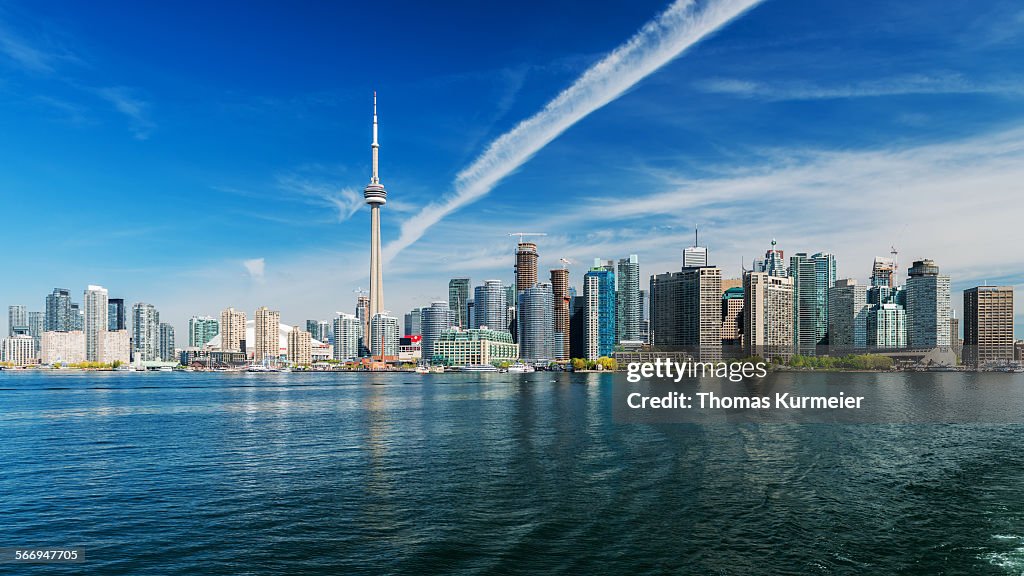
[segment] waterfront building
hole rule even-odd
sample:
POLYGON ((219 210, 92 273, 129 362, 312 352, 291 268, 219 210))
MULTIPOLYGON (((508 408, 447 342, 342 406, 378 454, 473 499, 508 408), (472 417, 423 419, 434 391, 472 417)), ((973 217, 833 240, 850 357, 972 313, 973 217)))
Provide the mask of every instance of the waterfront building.
POLYGON ((101 333, 108 330, 108 301, 109 295, 107 290, 101 286, 89 285, 83 295, 84 311, 84 330, 86 337, 86 355, 87 361, 98 362, 100 357, 100 345, 101 333))
POLYGON ((86 343, 84 331, 44 331, 41 340, 41 360, 43 364, 50 365, 60 363, 64 365, 81 363, 86 361, 86 343))
POLYGON ((570 345, 569 358, 587 358, 586 339, 586 298, 583 296, 575 296, 571 299, 569 328, 570 338, 570 345))
POLYGON ((368 344, 370 332, 370 300, 368 296, 360 295, 357 299, 355 315, 360 321, 362 326, 361 331, 359 356, 363 356, 369 353, 369 349, 368 344))
POLYGON ((175 331, 173 326, 168 323, 161 323, 159 326, 160 333, 159 348, 159 354, 160 360, 167 362, 176 362, 178 359, 175 349, 176 344, 175 339, 175 331))
POLYGON ((266 363, 275 363, 279 361, 280 351, 279 341, 280 321, 280 312, 272 310, 263 305, 255 310, 255 343, 253 358, 255 363, 259 364, 266 363))
POLYGON ((520 292, 517 307, 518 341, 520 357, 526 360, 535 362, 555 359, 554 348, 554 315, 553 292, 551 284, 547 282, 541 282, 520 292))
POLYGON ((653 345, 663 347, 684 347, 697 359, 719 359, 722 353, 722 310, 721 269, 709 266, 697 268, 685 268, 680 271, 651 276, 651 312, 653 345))
POLYGON ((830 342, 828 334, 830 306, 829 293, 836 280, 836 260, 833 254, 825 252, 819 252, 811 255, 811 260, 814 264, 815 272, 815 294, 816 298, 815 309, 816 316, 815 323, 815 336, 817 345, 826 345, 830 342))
POLYGON ((530 242, 521 242, 517 245, 515 269, 516 285, 516 293, 520 292, 529 288, 536 284, 538 280, 538 259, 537 244, 530 242))
POLYGON ((570 341, 571 337, 570 314, 570 304, 571 300, 569 278, 569 270, 565 268, 559 268, 550 270, 553 304, 553 329, 554 345, 553 352, 555 360, 568 360, 570 356, 570 341))
POLYGON ((454 278, 449 281, 448 291, 449 299, 449 306, 455 316, 455 325, 465 330, 470 327, 469 313, 470 279, 464 277, 462 278, 454 278))
POLYGON ((794 306, 793 319, 794 343, 798 354, 814 355, 818 341, 817 336, 817 286, 815 264, 806 254, 801 252, 796 254, 790 258, 789 272, 794 281, 794 306))
POLYGON ((296 326, 288 333, 287 342, 287 359, 292 365, 299 366, 307 366, 312 364, 312 335, 307 331, 302 330, 296 326))
POLYGON ((27 366, 37 363, 35 339, 31 336, 26 334, 19 335, 14 335, 4 338, 0 342, 0 362, 4 362, 16 366, 27 366))
POLYGON ((497 364, 505 362, 512 363, 518 359, 518 347, 512 340, 511 334, 505 330, 478 329, 460 330, 454 328, 443 331, 434 344, 434 354, 438 361, 446 365, 455 366, 463 366, 497 364))
POLYGON ((406 335, 399 339, 398 359, 400 363, 418 363, 422 358, 422 337, 418 335, 406 335))
POLYGON ((192 316, 188 322, 188 346, 191 347, 199 348, 204 346, 220 333, 220 324, 217 319, 209 316, 192 316))
POLYGON ((34 338, 36 349, 36 354, 39 354, 41 338, 45 325, 45 313, 37 311, 28 311, 28 334, 34 338))
POLYGON ((44 322, 44 331, 68 332, 74 329, 75 321, 72 315, 72 303, 69 289, 59 288, 55 288, 52 293, 46 296, 46 306, 44 322))
POLYGON ((375 315, 371 320, 371 334, 373 334, 374 340, 370 347, 371 355, 376 358, 393 359, 397 359, 399 342, 400 336, 398 319, 390 315, 386 312, 382 312, 375 315))
POLYGON ((742 345, 742 334, 743 322, 742 317, 744 297, 743 287, 741 285, 727 288, 723 291, 721 308, 722 314, 722 345, 738 348, 742 345))
POLYGON ((127 330, 127 314, 124 298, 110 298, 108 301, 108 325, 107 330, 112 331, 127 330))
POLYGON ((71 303, 71 309, 72 329, 78 331, 84 331, 84 314, 79 304, 77 303, 71 303))
POLYGON ((421 326, 421 316, 422 308, 415 308, 405 315, 404 326, 404 334, 409 336, 416 335, 421 335, 422 331, 421 326))
POLYGON ((362 329, 362 322, 353 314, 339 313, 333 321, 334 343, 333 354, 335 360, 348 361, 358 358, 360 354, 359 344, 363 334, 362 329))
MULTIPOLYGON (((367 324, 371 318, 383 311, 384 304, 383 297, 383 265, 381 253, 380 218, 380 208, 386 204, 387 193, 384 186, 380 181, 378 169, 378 129, 376 103, 376 95, 374 91, 373 118, 373 138, 371 146, 372 158, 372 169, 370 181, 364 190, 364 198, 371 210, 371 242, 370 265, 369 296, 366 310, 362 319, 367 324)), ((364 333, 373 341, 374 336, 368 324, 364 333)))
POLYGON ((833 282, 833 287, 829 295, 829 346, 834 355, 843 351, 863 349, 867 347, 867 326, 870 307, 867 301, 867 287, 856 283, 856 279, 842 279, 833 282))
POLYGON ((939 273, 939 268, 933 260, 925 259, 914 262, 909 271, 909 276, 906 282, 906 321, 907 345, 913 348, 931 348, 951 346, 948 329, 951 312, 950 277, 939 273))
POLYGON ((585 316, 584 322, 585 356, 588 360, 594 360, 604 356, 610 356, 614 350, 616 332, 615 321, 616 315, 615 274, 602 264, 599 259, 595 259, 595 265, 584 275, 584 288, 585 316))
POLYGON ((631 342, 640 340, 640 323, 642 314, 640 296, 640 273, 638 261, 638 256, 634 254, 618 261, 616 272, 616 342, 627 341, 631 342))
POLYGON ((428 307, 423 308, 421 312, 422 346, 422 355, 424 362, 433 363, 434 359, 434 344, 445 330, 452 328, 454 324, 454 314, 448 306, 447 301, 435 301, 428 307))
POLYGON ((18 328, 24 328, 26 333, 28 330, 28 315, 26 307, 23 305, 14 305, 9 306, 8 323, 8 336, 16 336, 18 328))
POLYGON ((976 367, 995 364, 1006 364, 1014 359, 1014 295, 1012 286, 979 286, 965 290, 963 294, 964 328, 964 364, 976 367))
POLYGON ((141 302, 133 304, 132 313, 132 327, 133 359, 140 361, 155 361, 160 360, 160 317, 156 307, 150 304, 141 302))
POLYGON ((877 306, 871 310, 868 316, 867 331, 867 341, 869 347, 880 348, 905 348, 907 344, 907 313, 903 307, 895 303, 886 303, 877 306))
POLYGON ((500 280, 486 280, 483 285, 474 288, 474 328, 486 328, 494 330, 507 330, 509 305, 506 299, 507 291, 500 280))
POLYGON ((221 312, 219 333, 220 337, 220 350, 228 352, 247 352, 247 344, 252 344, 246 342, 246 325, 247 321, 245 313, 229 307, 221 312))
POLYGON ((99 362, 112 365, 116 363, 127 365, 131 360, 131 337, 128 330, 122 329, 123 330, 105 331, 101 334, 99 342, 99 362))
POLYGON ((960 336, 959 320, 955 315, 955 310, 951 310, 950 327, 950 341, 957 357, 962 357, 963 347, 963 341, 960 336))
POLYGON ((794 343, 793 339, 794 285, 793 278, 768 272, 749 272, 744 275, 743 341, 745 353, 752 356, 756 355, 766 359, 790 356, 793 352, 794 343))
POLYGON ((330 322, 317 320, 306 320, 306 331, 310 333, 312 339, 318 340, 322 343, 330 343, 333 339, 333 328, 330 322))

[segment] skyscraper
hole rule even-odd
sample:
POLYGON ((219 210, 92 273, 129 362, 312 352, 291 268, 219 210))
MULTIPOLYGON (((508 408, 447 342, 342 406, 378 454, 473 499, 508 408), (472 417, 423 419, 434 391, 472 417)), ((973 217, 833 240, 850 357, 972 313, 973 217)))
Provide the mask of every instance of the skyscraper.
POLYGON ((221 345, 222 351, 231 352, 246 352, 248 346, 252 344, 246 342, 246 314, 233 308, 229 307, 221 312, 220 319, 220 323, 221 345))
POLYGON ((570 304, 571 298, 570 294, 569 273, 567 268, 550 269, 551 282, 553 297, 553 328, 554 344, 553 355, 556 360, 566 360, 570 358, 570 304))
POLYGON ((188 338, 188 345, 191 347, 201 347, 205 345, 212 339, 220 333, 220 324, 217 319, 207 316, 193 316, 189 319, 188 326, 189 333, 188 338))
POLYGON ((743 341, 745 353, 752 356, 756 355, 767 359, 792 356, 794 341, 793 319, 794 305, 793 278, 777 275, 770 272, 749 272, 744 275, 743 341))
POLYGON ((374 91, 373 118, 373 138, 371 146, 372 154, 372 170, 370 182, 364 189, 364 199, 371 209, 371 241, 369 295, 369 304, 365 322, 383 310, 382 262, 381 257, 380 216, 380 209, 386 202, 387 194, 384 187, 379 178, 378 167, 378 151, 379 147, 377 135, 378 129, 376 103, 376 94, 374 91))
POLYGON ((926 348, 947 347, 951 345, 949 334, 949 322, 951 305, 950 298, 950 277, 939 273, 939 268, 933 260, 926 259, 914 262, 909 271, 909 276, 906 282, 906 321, 907 345, 913 348, 926 348))
POLYGON ((29 327, 28 320, 28 315, 26 307, 22 305, 13 305, 9 307, 9 312, 8 335, 12 337, 16 334, 16 328, 23 328, 27 331, 29 327))
POLYGON ((306 332, 310 333, 311 338, 323 343, 329 343, 332 339, 331 335, 333 330, 333 328, 329 322, 316 320, 306 320, 306 332))
POLYGON ((36 350, 37 354, 39 352, 42 333, 44 332, 45 320, 45 313, 36 311, 30 311, 28 314, 28 334, 32 336, 35 340, 36 350))
POLYGON ((449 281, 449 306, 455 315, 455 322, 458 327, 464 329, 470 328, 469 319, 469 309, 468 305, 470 293, 470 278, 454 278, 449 281))
POLYGON ((1008 363, 1014 359, 1014 313, 1013 290, 1012 286, 979 286, 964 291, 964 360, 967 365, 978 367, 988 364, 1008 363))
POLYGON ((883 287, 896 288, 896 264, 895 260, 891 258, 878 256, 874 258, 871 275, 870 284, 871 287, 883 287))
POLYGON ((863 349, 867 347, 867 328, 869 312, 869 305, 867 301, 867 286, 857 284, 855 279, 834 280, 832 289, 829 294, 829 348, 831 353, 836 354, 863 349))
POLYGON ((867 342, 869 347, 880 348, 905 348, 907 344, 907 313, 903 307, 892 302, 877 305, 870 311, 867 321, 867 342))
POLYGON ((614 350, 616 331, 615 321, 616 315, 615 274, 600 263, 599 259, 595 259, 595 265, 584 275, 584 299, 585 303, 584 334, 586 359, 593 360, 605 356, 610 356, 614 350))
POLYGON ((84 331, 84 314, 79 304, 71 302, 71 316, 73 329, 77 331, 84 331))
POLYGON ((400 335, 398 319, 385 312, 375 315, 371 320, 371 333, 375 337, 370 347, 372 357, 379 358, 396 358, 398 355, 398 347, 400 335))
POLYGON ((634 255, 618 260, 616 279, 617 284, 616 299, 616 342, 640 340, 641 305, 640 298, 640 274, 638 260, 638 256, 634 255))
POLYGON ((817 323, 818 319, 817 306, 817 286, 815 264, 806 254, 802 252, 790 257, 789 272, 794 281, 794 303, 793 320, 794 342, 798 354, 814 355, 818 341, 817 334, 817 323))
POLYGON ((653 344, 657 346, 684 347, 696 358, 707 360, 720 358, 722 349, 722 304, 721 271, 718 267, 687 267, 678 272, 656 275, 651 278, 651 312, 653 328, 653 344))
POLYGON ((538 259, 537 244, 530 242, 521 242, 517 245, 515 271, 516 279, 516 289, 517 293, 532 287, 538 280, 538 259))
POLYGON ((828 345, 829 314, 829 293, 836 280, 836 260, 833 254, 825 252, 818 252, 811 256, 815 269, 816 318, 815 323, 817 345, 828 345))
POLYGON ((359 342, 362 336, 362 323, 355 315, 343 313, 339 313, 333 322, 334 338, 334 342, 333 355, 335 360, 344 361, 354 360, 359 357, 359 342))
POLYGON ((133 304, 132 313, 132 335, 134 354, 135 359, 143 361, 155 361, 160 359, 160 350, 159 346, 160 334, 160 322, 159 313, 153 305, 142 302, 133 304))
POLYGON ((254 340, 255 338, 254 363, 275 363, 279 360, 280 352, 280 311, 269 310, 265 305, 256 309, 255 313, 254 340))
POLYGON ((125 303, 123 298, 112 298, 108 300, 108 331, 127 330, 126 312, 125 303))
POLYGON ((776 249, 777 241, 772 239, 770 248, 766 251, 764 259, 755 259, 752 264, 752 271, 757 272, 766 273, 772 276, 788 276, 789 274, 785 264, 783 251, 776 249))
POLYGON ((432 362, 434 354, 434 344, 440 337, 442 333, 452 327, 454 323, 454 314, 448 306, 447 301, 434 301, 430 307, 421 308, 422 352, 422 359, 428 363, 432 362))
POLYGON ((404 334, 410 336, 417 335, 421 335, 421 308, 415 308, 405 315, 405 321, 404 334))
POLYGON ((55 288, 52 293, 46 296, 46 306, 44 322, 44 331, 66 332, 74 330, 75 321, 72 315, 72 305, 70 293, 69 289, 55 288))
POLYGON ((508 327, 508 311, 509 305, 506 299, 507 293, 506 288, 500 280, 486 280, 482 286, 474 287, 474 328, 487 328, 492 330, 507 331, 508 327))
POLYGON ((722 297, 722 345, 737 348, 742 345, 742 335, 743 321, 742 314, 743 310, 744 292, 742 286, 736 286, 724 290, 722 297))
POLYGON ((176 344, 175 339, 175 331, 173 326, 168 323, 160 323, 159 328, 160 332, 159 347, 159 355, 161 360, 167 362, 175 361, 177 358, 175 351, 176 344))
POLYGON ((360 321, 362 325, 361 332, 361 345, 360 354, 369 353, 369 346, 370 324, 371 315, 370 310, 370 298, 361 294, 357 299, 355 315, 360 321))
POLYGON ((551 284, 547 282, 540 282, 520 292, 518 299, 517 312, 519 351, 520 358, 530 361, 544 361, 554 359, 554 312, 553 293, 551 284))
POLYGON ((101 286, 89 285, 84 293, 84 330, 86 338, 86 357, 89 362, 100 362, 100 341, 103 332, 108 330, 108 291, 101 286))

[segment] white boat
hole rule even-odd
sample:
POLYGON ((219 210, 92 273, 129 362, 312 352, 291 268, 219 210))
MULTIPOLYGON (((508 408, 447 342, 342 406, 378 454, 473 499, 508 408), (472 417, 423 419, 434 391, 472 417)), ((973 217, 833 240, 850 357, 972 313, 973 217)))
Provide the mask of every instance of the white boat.
POLYGON ((434 366, 430 368, 429 367, 429 372, 432 373, 442 373, 446 372, 444 366, 434 366))
POLYGON ((270 368, 263 365, 257 364, 248 365, 247 372, 271 372, 270 368))
POLYGON ((421 374, 426 374, 430 372, 430 369, 425 366, 417 366, 415 370, 416 373, 421 374))
POLYGON ((469 372, 497 372, 498 370, 495 366, 491 365, 470 365, 463 367, 462 371, 469 372))
POLYGON ((508 373, 532 373, 536 370, 531 366, 521 363, 516 363, 509 366, 507 370, 508 373))
POLYGON ((173 368, 169 366, 162 366, 158 368, 158 371, 163 372, 172 372, 173 368))

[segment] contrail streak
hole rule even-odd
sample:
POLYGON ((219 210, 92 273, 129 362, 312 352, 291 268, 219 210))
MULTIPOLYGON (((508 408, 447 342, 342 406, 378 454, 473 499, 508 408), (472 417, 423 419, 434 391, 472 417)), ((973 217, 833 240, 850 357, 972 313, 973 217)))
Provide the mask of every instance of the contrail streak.
POLYGON ((383 257, 388 261, 415 242, 432 226, 452 212, 486 195, 501 181, 562 133, 582 119, 620 96, 640 81, 677 57, 687 49, 760 2, 762 0, 709 0, 703 3, 692 0, 678 0, 655 19, 647 23, 631 38, 591 67, 571 85, 539 111, 490 143, 485 152, 456 176, 453 193, 440 201, 430 204, 402 224, 400 237, 385 247, 383 257))

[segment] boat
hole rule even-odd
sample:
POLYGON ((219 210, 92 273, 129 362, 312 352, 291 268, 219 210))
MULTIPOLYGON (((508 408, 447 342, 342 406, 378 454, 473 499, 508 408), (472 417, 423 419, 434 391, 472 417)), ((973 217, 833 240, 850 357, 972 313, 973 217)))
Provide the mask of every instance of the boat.
POLYGON ((482 364, 478 364, 476 365, 468 365, 462 368, 462 371, 469 372, 497 372, 498 370, 495 366, 482 364))
POLYGON ((430 373, 430 369, 425 366, 417 366, 415 370, 416 373, 421 374, 425 374, 430 373))
POLYGON ((270 368, 260 364, 253 364, 248 366, 247 372, 271 372, 270 368))
POLYGON ((172 372, 173 368, 169 366, 162 366, 157 369, 160 372, 172 372))
POLYGON ((446 371, 445 370, 444 366, 434 366, 429 368, 429 372, 432 373, 443 373, 446 371))
POLYGON ((521 363, 514 363, 507 368, 507 373, 531 373, 535 372, 534 367, 521 363))

